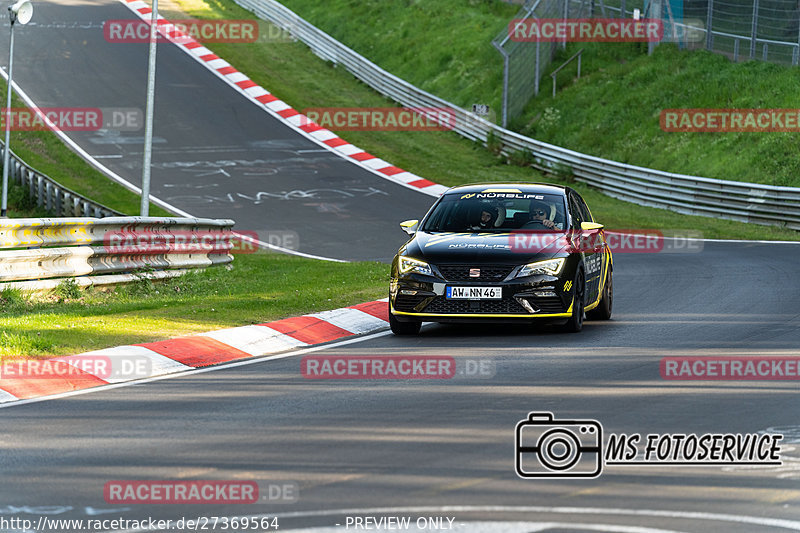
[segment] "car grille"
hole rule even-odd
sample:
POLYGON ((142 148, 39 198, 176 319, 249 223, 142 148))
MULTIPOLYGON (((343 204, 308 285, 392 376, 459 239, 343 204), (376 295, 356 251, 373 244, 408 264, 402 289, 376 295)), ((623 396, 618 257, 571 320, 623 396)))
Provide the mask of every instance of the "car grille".
POLYGON ((437 265, 437 267, 446 280, 450 282, 465 282, 469 281, 496 282, 502 281, 509 275, 516 265, 489 265, 462 264, 458 265, 437 265), (480 269, 480 277, 470 277, 470 269, 480 269))
POLYGON ((474 303, 468 300, 448 300, 443 297, 437 297, 425 307, 424 313, 447 314, 522 314, 529 315, 528 311, 523 308, 515 299, 490 300, 485 300, 474 302, 478 307, 470 304, 474 303))
POLYGON ((544 314, 553 313, 561 313, 566 311, 563 306, 560 297, 536 297, 534 298, 528 298, 528 300, 534 307, 539 309, 539 312, 544 314))
POLYGON ((397 295, 394 302, 394 309, 403 312, 415 312, 415 307, 429 296, 411 295, 397 295))

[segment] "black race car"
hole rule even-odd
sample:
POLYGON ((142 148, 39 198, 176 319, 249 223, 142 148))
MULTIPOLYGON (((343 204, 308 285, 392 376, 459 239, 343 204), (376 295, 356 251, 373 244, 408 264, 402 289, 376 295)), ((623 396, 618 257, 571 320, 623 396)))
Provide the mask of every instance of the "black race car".
POLYGON ((389 310, 391 330, 398 335, 418 334, 421 322, 504 321, 550 320, 563 322, 566 331, 575 332, 582 330, 584 316, 593 319, 610 319, 613 304, 612 257, 601 224, 596 224, 584 200, 571 188, 544 184, 481 184, 452 188, 440 197, 421 221, 411 220, 401 223, 401 228, 413 237, 397 252, 391 267, 389 310))

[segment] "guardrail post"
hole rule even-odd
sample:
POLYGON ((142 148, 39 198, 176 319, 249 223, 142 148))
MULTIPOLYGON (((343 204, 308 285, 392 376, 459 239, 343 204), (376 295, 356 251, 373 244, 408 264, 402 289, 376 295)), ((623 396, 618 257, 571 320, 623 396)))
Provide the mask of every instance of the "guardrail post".
POLYGON ((63 192, 58 188, 54 186, 54 190, 55 210, 56 216, 60 217, 65 216, 62 210, 63 208, 63 192))
POLYGON ((89 203, 85 200, 82 201, 83 216, 87 217, 91 216, 89 203))
POLYGON ((753 12, 751 32, 750 59, 755 59, 756 47, 757 32, 758 26, 758 18, 759 0, 754 0, 753 8, 753 12))
POLYGON ((627 16, 626 4, 626 0, 621 0, 620 7, 620 18, 626 18, 627 16))
POLYGON ((739 53, 740 39, 736 38, 735 40, 734 38, 734 62, 738 62, 739 53))
POLYGON ((45 184, 45 209, 52 212, 52 185, 48 180, 45 184))
POLYGON ((37 192, 36 190, 37 206, 40 207, 44 207, 44 198, 43 181, 44 181, 42 176, 37 173, 35 177, 36 181, 37 187, 36 185, 37 192))

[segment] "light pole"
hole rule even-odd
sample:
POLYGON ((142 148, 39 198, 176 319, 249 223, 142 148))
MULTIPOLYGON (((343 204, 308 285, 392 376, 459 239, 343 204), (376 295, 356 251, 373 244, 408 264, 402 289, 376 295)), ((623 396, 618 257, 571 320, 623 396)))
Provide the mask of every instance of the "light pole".
POLYGON ((27 0, 19 0, 8 8, 10 19, 10 39, 7 90, 7 99, 5 123, 5 140, 3 166, 2 187, 2 198, 0 202, 0 216, 7 217, 7 204, 9 161, 10 151, 10 116, 12 85, 13 56, 14 38, 14 23, 18 22, 23 25, 27 24, 31 19, 33 11, 33 5, 27 0))
POLYGON ((145 217, 149 215, 149 207, 151 164, 152 141, 153 127, 153 115, 155 80, 157 41, 158 11, 158 0, 153 0, 152 5, 152 13, 150 31, 149 56, 146 103, 145 132, 142 180, 142 188, 140 210, 140 216, 145 217))

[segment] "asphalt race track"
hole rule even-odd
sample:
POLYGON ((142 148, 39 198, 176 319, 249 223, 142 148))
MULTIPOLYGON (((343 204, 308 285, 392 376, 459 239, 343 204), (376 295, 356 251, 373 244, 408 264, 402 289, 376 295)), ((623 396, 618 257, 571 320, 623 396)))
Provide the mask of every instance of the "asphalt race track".
POLYGON ((282 514, 281 528, 334 527, 344 516, 315 513, 340 509, 424 508, 399 514, 454 517, 466 531, 539 531, 533 523, 572 524, 545 531, 591 531, 576 524, 605 525, 600 531, 766 532, 788 530, 768 524, 774 519, 789 520, 789 530, 800 529, 800 432, 797 382, 686 382, 662 380, 658 361, 668 355, 795 355, 800 338, 795 277, 798 249, 793 245, 754 245, 707 243, 703 253, 679 255, 617 255, 615 319, 607 323, 588 322, 580 335, 564 335, 551 329, 427 326, 419 338, 399 338, 383 334, 321 352, 342 355, 454 355, 458 361, 491 359, 497 372, 494 377, 407 381, 351 381, 307 380, 300 375, 301 355, 2 410, 0 509, 41 511, 35 507, 54 506, 60 518, 104 512, 129 518, 282 514), (514 472, 514 427, 529 411, 551 411, 559 418, 596 419, 611 433, 752 433, 780 427, 786 445, 782 467, 731 467, 608 466, 598 479, 522 480, 514 472), (249 479, 296 483, 300 489, 297 502, 262 506, 186 506, 108 505, 103 499, 103 484, 114 479, 249 479), (476 522, 522 522, 511 529, 476 522), (431 510, 456 505, 457 511, 431 510), (616 526, 637 526, 650 529, 620 529, 616 526))
MULTIPOLYGON (((404 240, 396 223, 425 214, 433 198, 383 179, 333 154, 274 119, 172 44, 158 46, 151 194, 195 216, 235 219, 237 230, 254 231, 266 239, 284 232, 297 232, 299 251, 339 259, 388 261, 404 240), (358 235, 359 246, 353 246, 353 236, 358 235)), ((85 2, 66 0, 58 2, 37 2, 34 21, 15 30, 14 79, 40 107, 145 108, 148 44, 110 43, 103 38, 103 20, 136 19, 128 9, 117 1, 85 2)), ((140 187, 144 129, 137 131, 74 131, 66 133, 81 147, 126 180, 140 187)), ((0 34, 0 49, 8 50, 7 30, 0 34)))
MULTIPOLYGON (((281 529, 311 532, 345 531, 347 516, 395 516, 452 518, 455 531, 478 532, 746 533, 800 531, 800 411, 797 381, 665 381, 658 370, 662 357, 708 355, 796 356, 800 341, 800 287, 797 282, 798 245, 706 242, 703 252, 680 254, 618 254, 615 258, 615 312, 611 322, 587 322, 581 334, 565 335, 552 328, 426 326, 419 337, 400 338, 384 333, 324 348, 325 355, 450 355, 459 362, 490 361, 494 375, 443 380, 308 380, 300 372, 301 353, 74 396, 0 409, 0 529, 22 531, 1 521, 8 518, 51 519, 123 518, 133 520, 278 515, 281 529), (514 427, 532 411, 552 411, 558 419, 598 420, 607 433, 753 433, 769 431, 783 434, 782 467, 607 466, 597 479, 520 479, 514 471, 514 427), (295 501, 248 505, 128 505, 107 503, 102 492, 107 481, 131 480, 229 479, 300 487, 295 501)), ((181 52, 164 45, 159 50, 159 92, 157 110, 154 194, 197 216, 234 217, 240 229, 298 231, 301 251, 347 259, 388 259, 404 238, 395 222, 423 214, 432 198, 390 183, 326 153, 262 113, 181 52), (261 204, 236 196, 233 201, 217 201, 239 192, 249 197, 265 191, 261 204), (284 196, 291 191, 323 191, 318 195, 284 196), (220 161, 247 161, 227 166, 220 161)), ((99 25, 104 19, 132 17, 115 2, 42 2, 36 4, 36 24, 19 32, 16 79, 40 106, 143 107, 145 57, 136 46, 106 44, 98 28, 56 27, 63 20, 99 25)), ((137 181, 142 149, 134 142, 75 133, 73 138, 133 183, 137 181)), ((28 529, 42 532, 75 530, 47 525, 28 529)))

